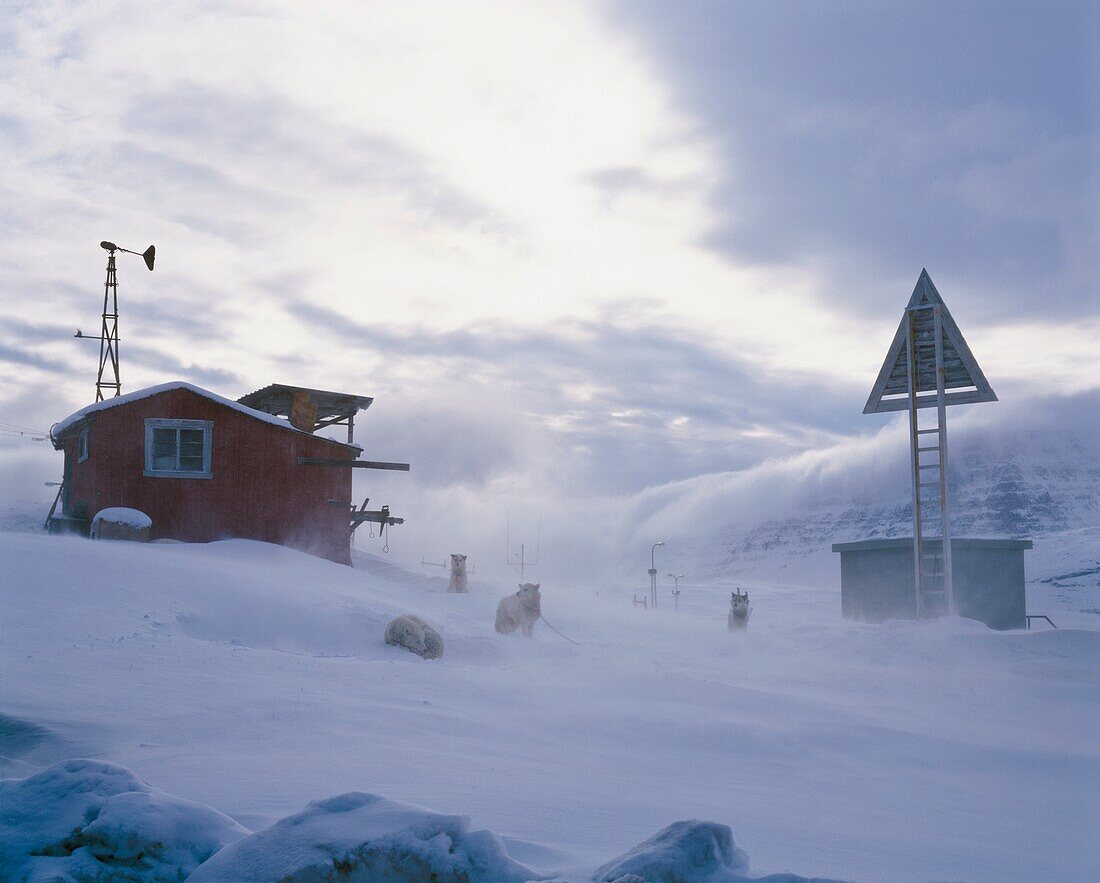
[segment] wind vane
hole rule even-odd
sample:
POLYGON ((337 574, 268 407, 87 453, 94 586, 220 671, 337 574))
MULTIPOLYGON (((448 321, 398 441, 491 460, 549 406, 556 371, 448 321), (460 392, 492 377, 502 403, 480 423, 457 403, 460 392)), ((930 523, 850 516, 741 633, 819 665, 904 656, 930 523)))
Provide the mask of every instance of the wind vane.
POLYGON ((909 417, 913 498, 915 584, 917 617, 954 610, 947 470, 948 466, 946 406, 998 400, 927 271, 923 268, 865 407, 864 414, 908 410, 909 417), (935 425, 921 425, 919 410, 936 408, 935 425), (939 537, 934 536, 938 519, 939 537))

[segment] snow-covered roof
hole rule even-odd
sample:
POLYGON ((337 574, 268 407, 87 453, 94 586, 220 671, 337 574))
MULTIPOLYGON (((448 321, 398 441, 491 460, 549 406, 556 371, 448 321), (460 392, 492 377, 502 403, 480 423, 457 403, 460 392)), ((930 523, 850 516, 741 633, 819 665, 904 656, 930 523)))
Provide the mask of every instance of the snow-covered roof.
MULTIPOLYGON (((306 435, 313 435, 295 427, 287 421, 278 417, 246 406, 184 381, 174 381, 138 390, 89 405, 71 414, 52 428, 51 435, 56 439, 76 424, 91 415, 112 408, 174 390, 184 389, 238 412, 275 426, 306 435)), ((317 437, 347 447, 359 448, 357 445, 348 445, 333 439, 317 437)))

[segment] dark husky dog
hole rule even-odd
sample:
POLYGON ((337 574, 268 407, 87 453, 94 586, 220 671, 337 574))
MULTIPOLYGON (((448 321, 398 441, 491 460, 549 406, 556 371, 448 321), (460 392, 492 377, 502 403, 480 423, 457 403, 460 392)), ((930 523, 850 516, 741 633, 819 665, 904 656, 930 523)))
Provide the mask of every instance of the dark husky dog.
POLYGON ((748 593, 739 590, 731 593, 731 604, 727 623, 729 631, 746 629, 750 614, 749 597, 748 593))

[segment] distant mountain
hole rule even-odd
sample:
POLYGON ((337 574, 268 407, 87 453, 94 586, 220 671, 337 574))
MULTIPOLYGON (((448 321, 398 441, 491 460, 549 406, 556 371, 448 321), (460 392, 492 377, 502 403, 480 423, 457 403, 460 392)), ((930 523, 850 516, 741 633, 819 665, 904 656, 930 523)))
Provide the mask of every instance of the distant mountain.
MULTIPOLYGON (((993 438, 972 434, 949 459, 949 491, 951 496, 952 532, 955 537, 1019 538, 1036 541, 1035 553, 1029 553, 1029 578, 1054 579, 1071 573, 1079 584, 1100 585, 1096 539, 1100 525, 1100 460, 1090 439, 1025 435, 993 438), (1049 560, 1049 567, 1062 573, 1044 573, 1049 550, 1056 547, 1059 554, 1049 560)), ((908 493, 899 498, 873 501, 843 498, 832 505, 815 507, 802 514, 770 519, 753 526, 723 526, 703 539, 687 542, 682 558, 694 561, 702 579, 726 579, 740 575, 780 577, 821 573, 833 543, 866 539, 912 536, 912 502, 908 493)))

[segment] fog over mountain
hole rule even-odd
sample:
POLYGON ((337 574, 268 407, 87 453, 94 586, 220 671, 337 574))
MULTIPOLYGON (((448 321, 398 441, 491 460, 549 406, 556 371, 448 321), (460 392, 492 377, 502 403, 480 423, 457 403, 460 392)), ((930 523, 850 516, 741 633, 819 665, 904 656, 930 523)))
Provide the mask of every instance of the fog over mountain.
MULTIPOLYGON (((745 575, 780 578, 808 555, 828 555, 831 543, 873 537, 912 536, 907 427, 903 415, 861 418, 875 431, 795 454, 780 455, 744 469, 714 472, 621 495, 588 490, 566 451, 538 450, 538 469, 548 476, 539 484, 523 488, 488 481, 475 496, 464 484, 441 488, 422 486, 411 476, 370 477, 378 501, 402 496, 415 516, 391 537, 391 554, 396 561, 418 567, 422 556, 439 561, 449 551, 467 550, 483 575, 505 579, 513 570, 504 566, 506 534, 515 553, 523 541, 529 561, 534 555, 541 515, 540 565, 533 572, 550 581, 645 583, 651 543, 662 540, 668 545, 657 552, 662 576, 672 568, 697 580, 735 580, 745 575)), ((1039 559, 1044 538, 1100 526, 1100 394, 1075 395, 951 408, 948 413, 950 481, 955 536, 1030 538, 1037 544, 1030 558, 1039 559)), ((378 552, 380 541, 358 536, 359 548, 378 552)), ((1087 542, 1075 553, 1084 560, 1094 553, 1087 542)), ((505 456, 531 458, 533 453, 508 450, 505 456)))

